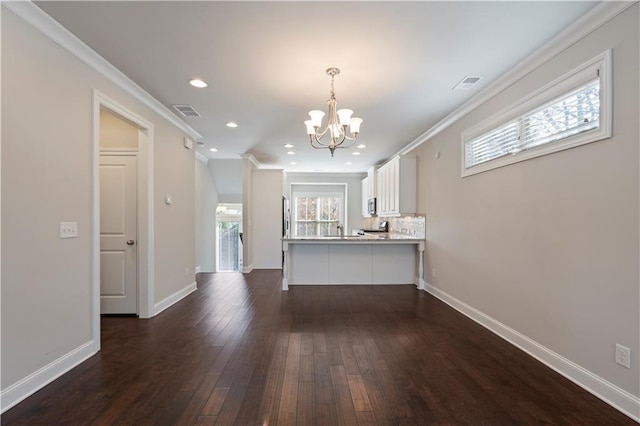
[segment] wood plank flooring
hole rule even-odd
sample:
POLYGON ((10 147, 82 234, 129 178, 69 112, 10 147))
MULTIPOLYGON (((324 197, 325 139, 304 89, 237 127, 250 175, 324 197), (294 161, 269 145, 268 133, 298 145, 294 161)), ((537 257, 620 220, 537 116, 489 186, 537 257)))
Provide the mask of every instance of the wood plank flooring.
POLYGON ((247 275, 228 273, 199 275, 197 291, 155 318, 146 321, 130 317, 102 317, 102 351, 1 416, 2 424, 55 425, 177 425, 530 425, 536 424, 611 425, 637 424, 630 419, 426 293, 409 286, 292 286, 289 292, 280 291, 280 270, 257 270, 247 275))

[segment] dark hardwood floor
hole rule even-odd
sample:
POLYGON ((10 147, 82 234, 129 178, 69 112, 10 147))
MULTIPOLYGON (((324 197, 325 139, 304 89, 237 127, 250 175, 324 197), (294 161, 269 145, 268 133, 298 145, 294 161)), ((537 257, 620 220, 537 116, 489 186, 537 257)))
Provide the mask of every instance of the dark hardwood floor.
POLYGON ((2 415, 2 424, 133 425, 159 424, 274 425, 523 425, 535 424, 620 425, 636 423, 496 336, 414 286, 324 286, 292 287, 288 293, 279 290, 280 271, 257 270, 247 275, 225 273, 200 275, 196 292, 151 320, 111 316, 102 319, 102 351, 31 397, 2 415))

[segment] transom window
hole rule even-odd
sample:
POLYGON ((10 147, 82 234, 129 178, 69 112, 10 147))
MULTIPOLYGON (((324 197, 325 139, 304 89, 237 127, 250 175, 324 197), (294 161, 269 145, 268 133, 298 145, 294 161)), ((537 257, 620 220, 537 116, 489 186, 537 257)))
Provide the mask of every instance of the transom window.
POLYGON ((610 87, 610 51, 607 51, 585 64, 522 100, 521 102, 507 109, 463 133, 463 145, 464 151, 462 177, 520 161, 602 139, 611 136, 610 87))

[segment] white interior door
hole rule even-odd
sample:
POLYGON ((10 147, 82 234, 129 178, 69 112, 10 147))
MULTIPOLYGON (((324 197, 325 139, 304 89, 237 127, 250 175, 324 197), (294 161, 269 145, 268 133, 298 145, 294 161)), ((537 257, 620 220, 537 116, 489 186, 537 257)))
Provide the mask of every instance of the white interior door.
POLYGON ((133 155, 100 155, 100 296, 101 314, 137 314, 137 172, 137 158, 133 155))

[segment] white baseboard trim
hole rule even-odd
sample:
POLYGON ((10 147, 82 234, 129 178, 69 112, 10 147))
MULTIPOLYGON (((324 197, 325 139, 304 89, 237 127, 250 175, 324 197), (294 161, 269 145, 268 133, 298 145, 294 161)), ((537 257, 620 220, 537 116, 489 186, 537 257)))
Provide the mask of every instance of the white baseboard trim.
POLYGON ((243 266, 242 271, 242 273, 248 273, 252 272, 254 268, 253 265, 246 265, 248 266, 243 266))
POLYGON ((193 282, 169 296, 154 305, 154 316, 159 314, 196 290, 197 290, 197 283, 193 282))
POLYGON ((530 355, 560 374, 636 421, 640 423, 640 398, 620 388, 614 384, 604 379, 513 329, 428 283, 425 283, 425 290, 466 316, 530 355))
POLYGON ((97 346, 93 340, 91 340, 64 355, 15 383, 0 391, 0 412, 3 413, 36 392, 98 352, 97 346))
POLYGON ((194 269, 194 273, 196 274, 201 272, 201 266, 196 266, 194 269))

